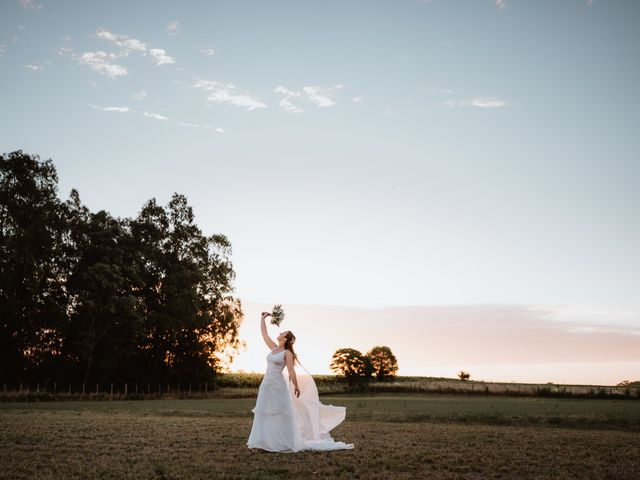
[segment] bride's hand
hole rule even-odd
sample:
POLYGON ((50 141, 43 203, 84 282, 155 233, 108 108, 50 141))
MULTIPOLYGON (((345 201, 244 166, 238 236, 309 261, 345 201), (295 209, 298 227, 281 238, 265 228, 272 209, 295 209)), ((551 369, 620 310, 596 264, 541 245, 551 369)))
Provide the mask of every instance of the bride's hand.
POLYGON ((300 391, 298 387, 295 387, 294 392, 297 398, 298 396, 299 398, 300 392, 300 391))
POLYGON ((271 316, 271 313, 269 312, 262 312, 261 314, 261 318, 263 319, 267 317, 267 316, 271 316))

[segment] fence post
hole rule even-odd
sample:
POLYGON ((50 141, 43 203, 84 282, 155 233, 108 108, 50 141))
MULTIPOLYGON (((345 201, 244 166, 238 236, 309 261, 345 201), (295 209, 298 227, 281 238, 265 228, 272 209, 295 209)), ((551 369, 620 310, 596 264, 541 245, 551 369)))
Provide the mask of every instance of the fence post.
POLYGON ((40 387, 39 389, 40 384, 38 382, 37 384, 37 388, 36 393, 38 393, 39 395, 40 391, 40 387))
POLYGON ((54 382, 54 387, 53 394, 56 395, 57 387, 57 382, 54 382))
POLYGON ((96 396, 99 392, 99 386, 97 382, 96 387, 96 396))
POLYGON ((110 388, 110 396, 113 397, 113 384, 111 381, 110 388))
POLYGON ((68 393, 70 397, 71 394, 71 383, 69 383, 69 388, 68 393))
POLYGON ((124 385, 124 394, 126 398, 128 391, 128 387, 126 382, 124 385))
POLYGON ((82 395, 84 398, 85 394, 85 383, 83 383, 82 386, 82 395))

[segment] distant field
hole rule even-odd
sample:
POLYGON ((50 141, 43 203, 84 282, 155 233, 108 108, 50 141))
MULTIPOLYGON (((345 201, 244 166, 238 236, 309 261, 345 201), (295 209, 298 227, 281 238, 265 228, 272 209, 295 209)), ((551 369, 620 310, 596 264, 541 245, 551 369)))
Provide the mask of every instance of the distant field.
POLYGON ((347 420, 332 432, 334 438, 355 444, 354 451, 308 452, 279 454, 250 450, 245 446, 251 427, 254 399, 231 399, 7 403, 0 404, 0 478, 115 478, 256 478, 450 478, 640 478, 640 402, 635 400, 571 399, 519 397, 430 395, 322 396, 322 403, 347 406, 347 420))

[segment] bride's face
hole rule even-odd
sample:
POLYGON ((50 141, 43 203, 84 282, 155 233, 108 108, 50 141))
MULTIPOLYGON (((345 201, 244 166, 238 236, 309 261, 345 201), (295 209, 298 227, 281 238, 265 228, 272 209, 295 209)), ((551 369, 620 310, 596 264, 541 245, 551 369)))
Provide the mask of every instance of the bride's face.
POLYGON ((285 342, 287 337, 286 336, 287 332, 285 331, 280 333, 277 338, 279 343, 283 343, 285 342))

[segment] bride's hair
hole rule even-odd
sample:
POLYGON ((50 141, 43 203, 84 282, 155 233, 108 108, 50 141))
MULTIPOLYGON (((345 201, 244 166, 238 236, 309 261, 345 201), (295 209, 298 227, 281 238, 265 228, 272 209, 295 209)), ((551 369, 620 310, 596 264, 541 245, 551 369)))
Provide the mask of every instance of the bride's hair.
POLYGON ((294 357, 294 360, 298 361, 298 363, 300 363, 295 352, 293 348, 293 342, 294 344, 296 338, 294 334, 290 331, 287 331, 284 348, 290 350, 294 357))

